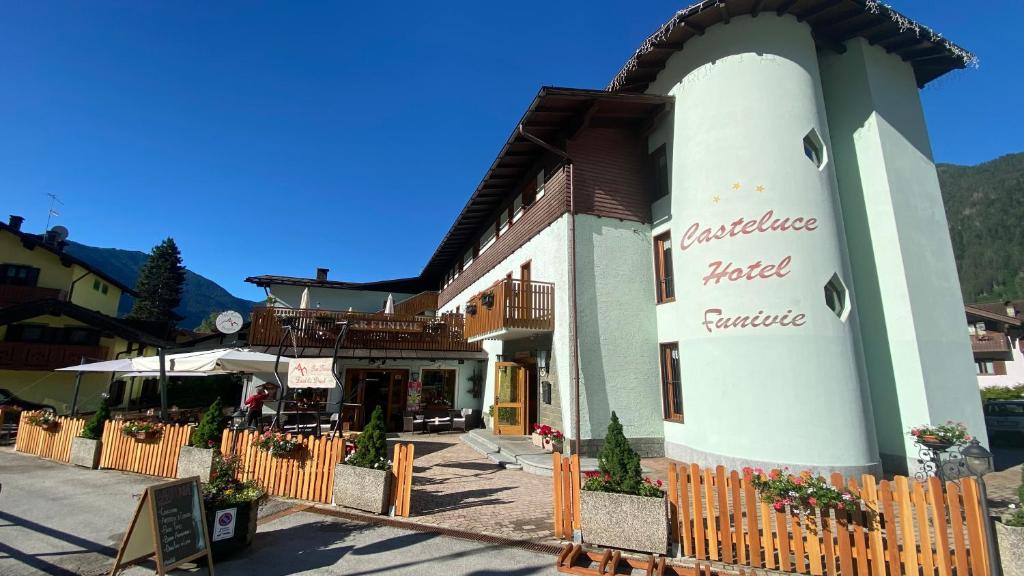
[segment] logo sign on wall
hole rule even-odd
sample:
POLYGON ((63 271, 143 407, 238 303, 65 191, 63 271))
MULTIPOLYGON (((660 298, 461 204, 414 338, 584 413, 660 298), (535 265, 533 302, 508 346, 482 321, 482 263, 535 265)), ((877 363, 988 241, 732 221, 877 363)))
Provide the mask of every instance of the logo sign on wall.
POLYGON ((288 376, 288 388, 335 388, 336 382, 332 373, 332 358, 296 358, 289 363, 288 376))
POLYGON ((224 510, 218 510, 215 515, 214 530, 210 540, 214 541, 228 539, 234 536, 237 513, 237 507, 224 510))

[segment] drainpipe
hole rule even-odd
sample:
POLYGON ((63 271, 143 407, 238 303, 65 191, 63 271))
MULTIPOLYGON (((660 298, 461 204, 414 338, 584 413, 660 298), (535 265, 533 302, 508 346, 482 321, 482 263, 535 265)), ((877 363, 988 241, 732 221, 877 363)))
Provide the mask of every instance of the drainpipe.
POLYGON ((66 302, 72 302, 73 293, 75 286, 79 281, 92 274, 92 272, 87 270, 82 275, 75 279, 71 282, 67 293, 66 302))
POLYGON ((542 148, 563 158, 565 162, 566 185, 569 203, 569 217, 567 225, 567 245, 569 269, 568 273, 570 300, 569 315, 570 345, 570 363, 572 367, 573 411, 573 421, 574 441, 573 454, 581 455, 580 394, 580 371, 578 337, 576 275, 575 222, 574 184, 573 163, 570 157, 566 152, 551 145, 537 137, 525 131, 522 123, 518 127, 518 133, 526 139, 542 148))

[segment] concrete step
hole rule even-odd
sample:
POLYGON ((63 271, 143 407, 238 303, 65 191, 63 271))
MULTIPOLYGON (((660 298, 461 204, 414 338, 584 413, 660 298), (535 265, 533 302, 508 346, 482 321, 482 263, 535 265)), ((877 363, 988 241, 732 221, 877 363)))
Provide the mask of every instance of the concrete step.
POLYGON ((484 436, 471 432, 460 436, 461 441, 482 454, 495 463, 507 469, 523 469, 522 465, 517 461, 515 457, 502 453, 498 445, 488 439, 484 436))

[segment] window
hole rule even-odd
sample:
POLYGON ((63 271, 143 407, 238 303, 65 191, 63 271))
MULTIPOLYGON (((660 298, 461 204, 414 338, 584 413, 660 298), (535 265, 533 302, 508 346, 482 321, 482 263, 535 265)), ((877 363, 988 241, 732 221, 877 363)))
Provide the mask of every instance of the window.
POLYGON ((95 279, 94 278, 92 287, 94 291, 99 291, 101 286, 101 283, 99 279, 95 279))
POLYGON ((671 239, 670 234, 666 232, 654 238, 654 252, 656 287, 656 299, 657 303, 674 302, 674 290, 673 271, 671 249, 671 239))
POLYGON ((662 145, 651 153, 650 157, 652 181, 653 191, 651 200, 654 202, 669 195, 670 191, 669 175, 666 146, 662 145))
POLYGON ((0 284, 8 285, 29 286, 36 286, 40 269, 29 266, 14 264, 4 264, 0 266, 0 284))
POLYGON ((976 373, 979 375, 1005 375, 1006 373, 1005 361, 996 361, 976 360, 976 373))
POLYGON ((14 324, 8 326, 5 337, 5 341, 12 342, 41 343, 51 341, 52 335, 48 326, 40 324, 14 324))
POLYGON ((803 151, 806 157, 820 170, 824 165, 826 161, 823 143, 815 130, 813 129, 803 138, 803 151))
POLYGON ((456 370, 452 369, 423 369, 421 374, 422 378, 422 404, 426 407, 445 407, 450 408, 454 406, 456 370))
POLYGON ((511 208, 512 215, 511 220, 513 223, 518 221, 522 214, 524 209, 523 195, 518 195, 513 201, 511 208))
POLYGON ((546 181, 545 172, 542 168, 538 173, 536 180, 536 191, 533 199, 531 200, 534 202, 540 199, 544 196, 545 192, 545 187, 546 181))
POLYGON ((664 417, 667 420, 683 422, 683 409, 681 393, 680 367, 678 343, 660 344, 661 369, 664 417))
POLYGON ((101 293, 105 295, 108 294, 109 289, 109 285, 105 283, 104 283, 101 288, 101 293))
POLYGON ((845 322, 847 317, 848 305, 848 300, 847 291, 845 285, 836 273, 824 286, 824 298, 826 306, 839 318, 845 322))

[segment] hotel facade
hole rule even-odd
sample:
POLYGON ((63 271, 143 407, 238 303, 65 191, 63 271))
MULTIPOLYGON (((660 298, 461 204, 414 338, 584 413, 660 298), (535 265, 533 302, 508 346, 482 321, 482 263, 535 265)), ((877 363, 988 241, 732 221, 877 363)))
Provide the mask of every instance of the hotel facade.
MULTIPOLYGON (((526 434, 534 421, 563 430, 566 451, 597 452, 613 410, 639 452, 703 464, 784 466, 851 473, 914 469, 918 453, 906 433, 911 426, 957 420, 984 440, 984 423, 949 235, 918 90, 931 80, 969 64, 972 56, 939 35, 876 2, 857 0, 729 0, 696 4, 678 12, 642 44, 605 91, 542 87, 419 277, 361 285, 320 279, 252 278, 271 294, 304 282, 336 294, 373 293, 365 299, 302 312, 308 338, 319 314, 363 323, 343 349, 346 371, 406 365, 405 380, 429 366, 457 371, 439 391, 451 407, 494 412, 490 427, 498 434, 526 434), (406 328, 375 323, 387 293, 403 294, 391 323, 408 314, 406 328)), ((274 322, 298 292, 253 315, 252 344, 276 346, 274 322)), ((400 384, 383 395, 400 412, 407 397, 400 384)), ((304 356, 326 356, 328 337, 297 351, 304 356)))

